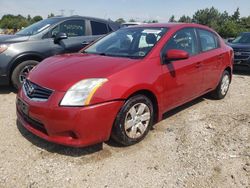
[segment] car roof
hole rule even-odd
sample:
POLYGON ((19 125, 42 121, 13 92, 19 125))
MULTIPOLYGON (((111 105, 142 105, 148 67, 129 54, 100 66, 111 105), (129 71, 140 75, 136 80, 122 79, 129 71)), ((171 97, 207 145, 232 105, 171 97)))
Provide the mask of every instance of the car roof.
POLYGON ((198 24, 192 23, 151 23, 149 24, 145 24, 134 26, 132 27, 146 27, 148 28, 153 27, 151 28, 156 27, 172 28, 179 28, 192 27, 201 28, 209 30, 213 30, 212 29, 206 26, 198 24))
POLYGON ((60 20, 75 19, 80 19, 78 18, 82 19, 86 19, 95 21, 106 22, 114 22, 111 20, 107 20, 99 18, 85 16, 81 16, 75 15, 73 16, 66 16, 68 17, 64 16, 57 16, 49 18, 49 19, 53 19, 54 18, 60 20))

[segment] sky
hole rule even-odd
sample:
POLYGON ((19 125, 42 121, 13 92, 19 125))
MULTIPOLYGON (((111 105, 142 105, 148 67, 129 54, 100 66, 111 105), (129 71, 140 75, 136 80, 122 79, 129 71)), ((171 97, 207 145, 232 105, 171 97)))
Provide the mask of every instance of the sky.
POLYGON ((200 9, 209 8, 213 6, 221 11, 225 11, 225 10, 231 14, 239 7, 240 8, 241 16, 250 16, 250 0, 0 0, 0 18, 5 14, 20 14, 26 16, 29 14, 32 16, 39 15, 46 18, 48 14, 53 13, 56 15, 61 15, 62 9, 66 17, 73 13, 74 15, 89 16, 115 20, 121 18, 128 20, 132 18, 138 21, 151 20, 156 19, 162 22, 168 21, 172 14, 178 18, 183 15, 187 15, 192 16, 194 12, 200 9))

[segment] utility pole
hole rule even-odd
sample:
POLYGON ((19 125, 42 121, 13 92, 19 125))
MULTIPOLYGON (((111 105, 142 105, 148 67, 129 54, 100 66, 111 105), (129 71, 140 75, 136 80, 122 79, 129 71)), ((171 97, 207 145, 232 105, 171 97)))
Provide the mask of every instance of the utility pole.
POLYGON ((61 16, 65 16, 64 15, 65 10, 64 9, 60 9, 62 10, 58 10, 61 12, 61 16))
POLYGON ((70 15, 73 16, 75 11, 76 10, 70 10, 70 15))

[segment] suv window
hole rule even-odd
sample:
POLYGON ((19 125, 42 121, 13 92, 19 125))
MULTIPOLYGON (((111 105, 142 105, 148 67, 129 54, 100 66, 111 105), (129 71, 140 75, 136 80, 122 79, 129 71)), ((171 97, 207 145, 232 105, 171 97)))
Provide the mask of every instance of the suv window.
POLYGON ((108 32, 108 28, 106 24, 104 23, 93 21, 91 21, 92 35, 100 35, 107 34, 108 32))
POLYGON ((218 37, 213 33, 209 31, 200 29, 198 31, 200 39, 201 45, 201 49, 203 52, 215 49, 219 47, 218 37))
POLYGON ((187 29, 183 29, 175 33, 174 36, 170 39, 165 47, 165 51, 167 51, 171 49, 174 49, 183 50, 189 53, 189 55, 194 55, 198 53, 198 49, 196 36, 193 28, 185 28, 187 29))
POLYGON ((60 32, 65 33, 70 37, 84 36, 85 34, 85 21, 83 20, 69 20, 62 23, 55 27, 52 31, 52 37, 59 33, 60 32))

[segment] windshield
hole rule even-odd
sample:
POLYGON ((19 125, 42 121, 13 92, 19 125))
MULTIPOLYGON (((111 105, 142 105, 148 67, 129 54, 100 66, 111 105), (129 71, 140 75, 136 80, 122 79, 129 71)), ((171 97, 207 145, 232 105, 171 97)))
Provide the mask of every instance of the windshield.
POLYGON ((234 44, 240 44, 238 43, 245 44, 250 44, 250 33, 242 33, 241 35, 236 38, 236 39, 231 42, 234 44))
POLYGON ((111 56, 123 57, 138 58, 142 58, 146 56, 161 38, 167 31, 167 28, 123 28, 103 38, 85 50, 84 53, 98 54, 102 55, 111 56))
POLYGON ((41 32, 49 27, 54 24, 58 22, 58 19, 54 18, 50 18, 50 19, 43 20, 33 24, 16 33, 16 35, 29 36, 37 34, 41 32))

